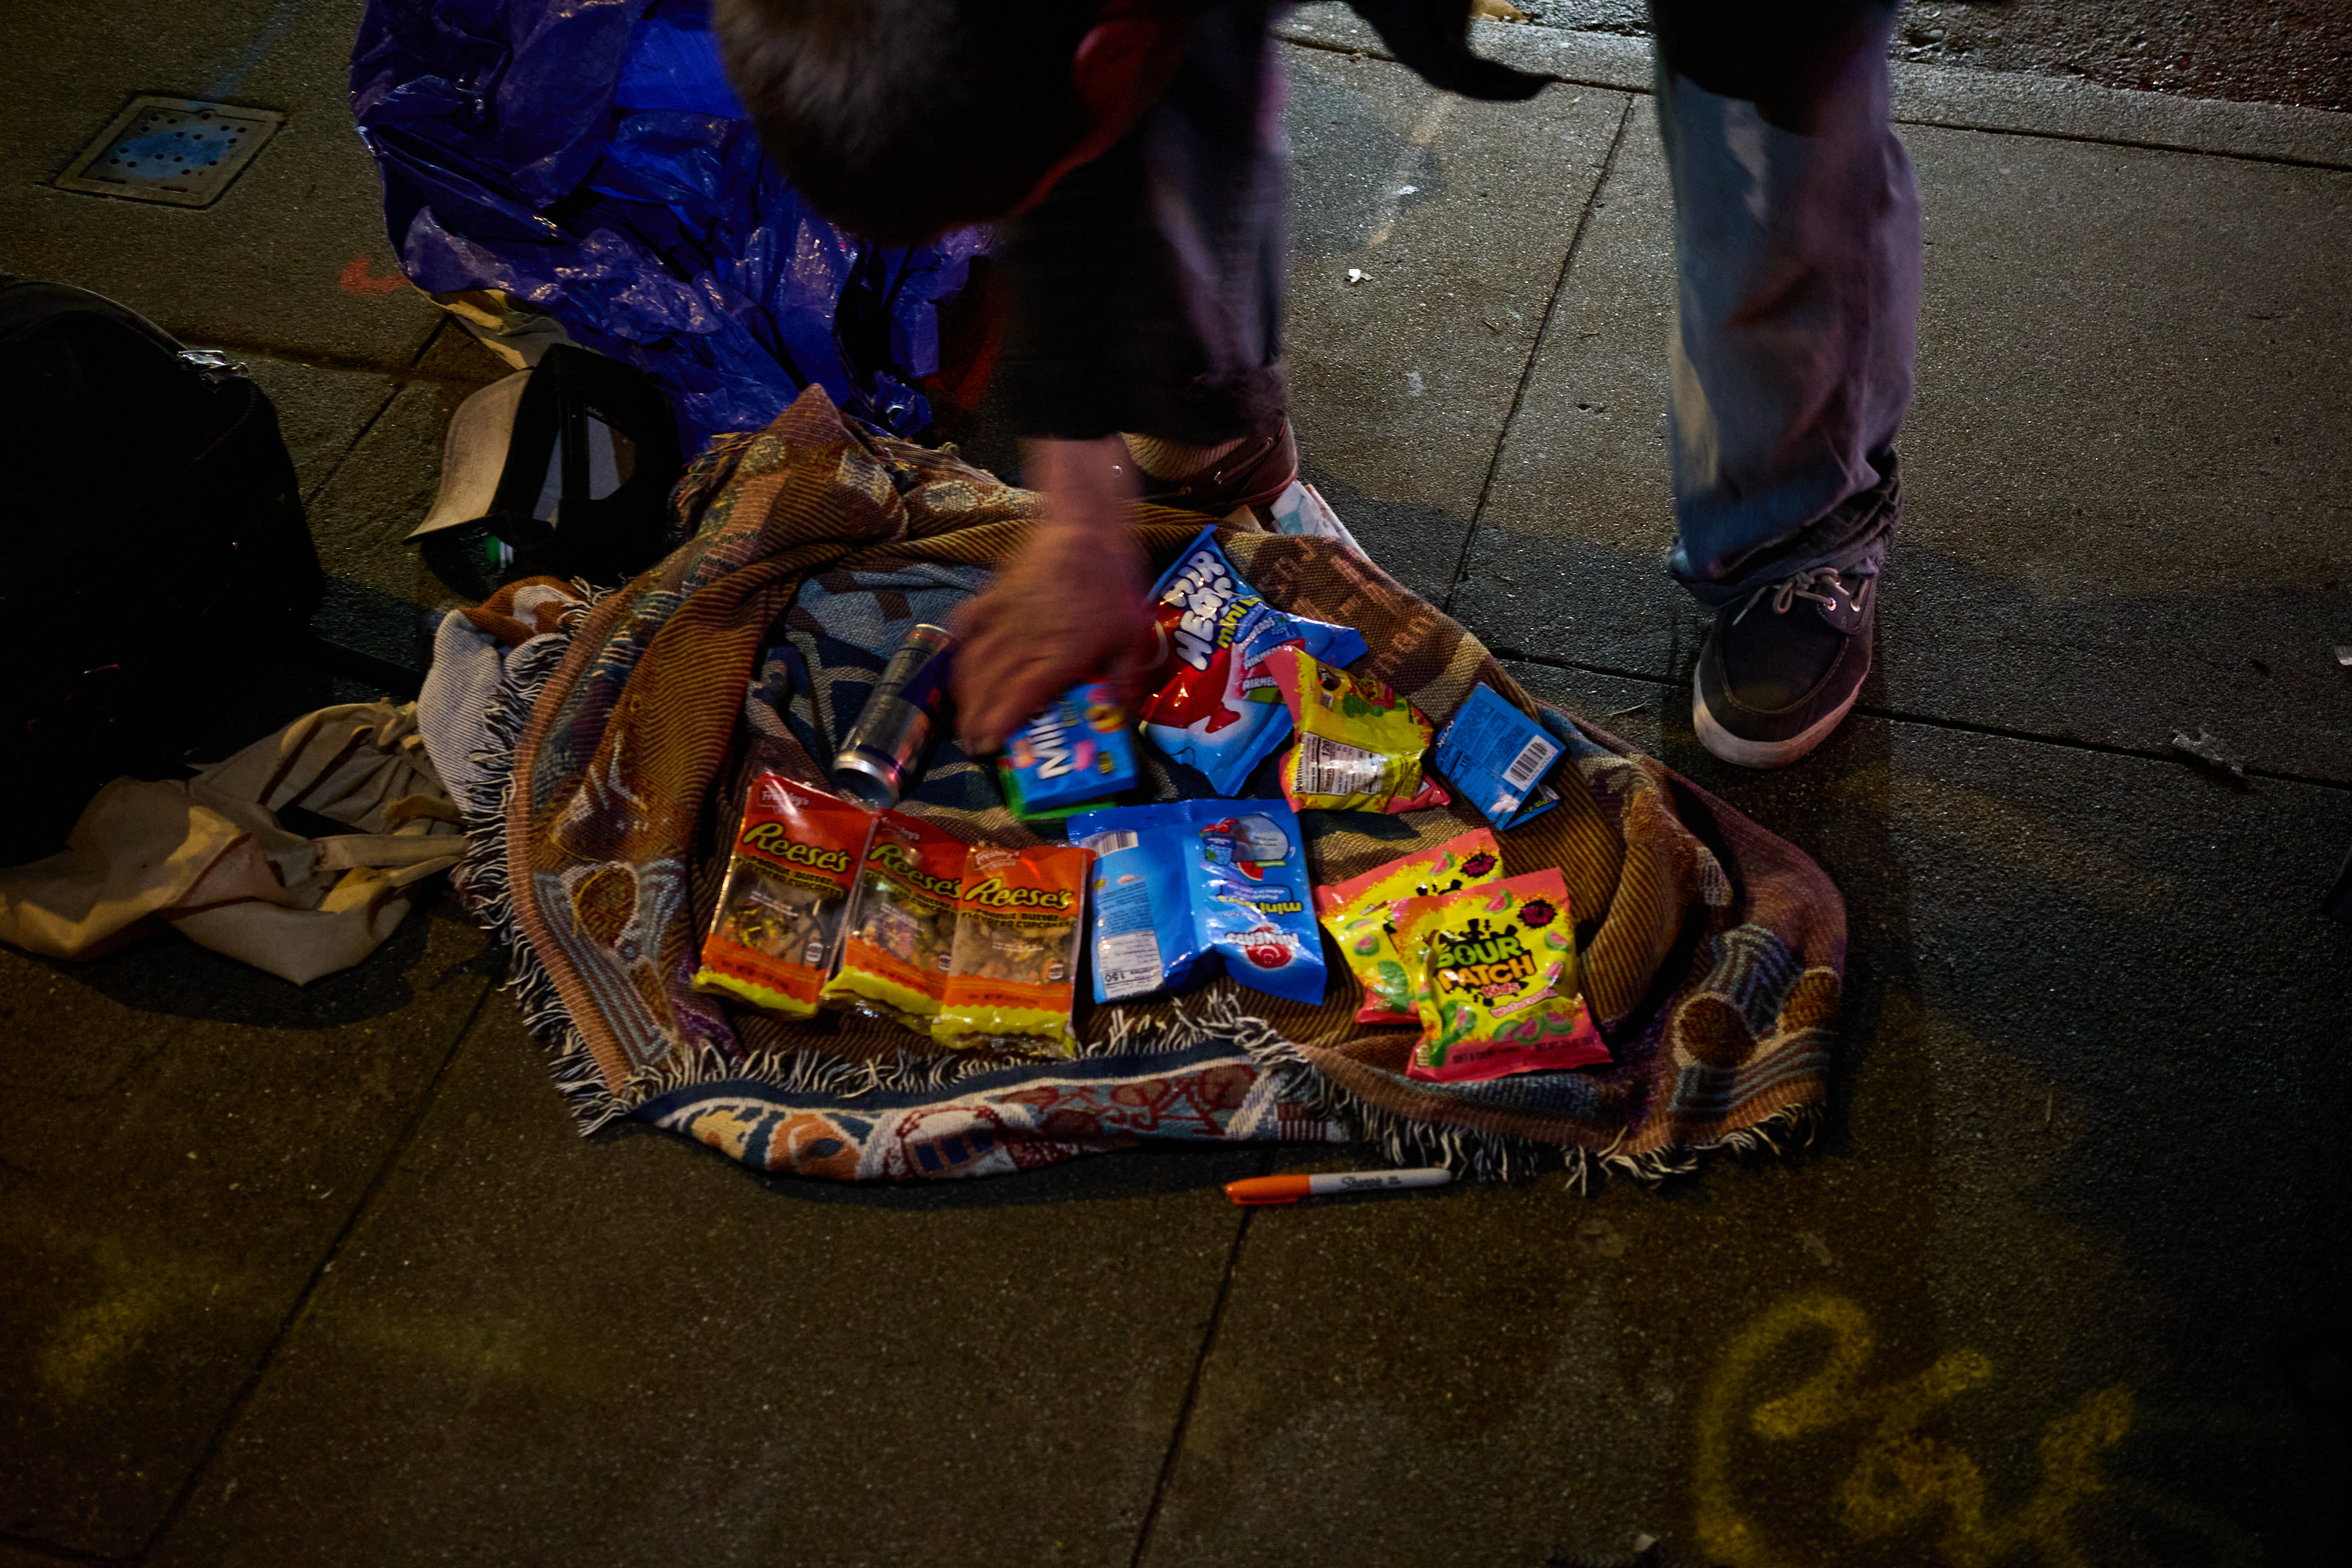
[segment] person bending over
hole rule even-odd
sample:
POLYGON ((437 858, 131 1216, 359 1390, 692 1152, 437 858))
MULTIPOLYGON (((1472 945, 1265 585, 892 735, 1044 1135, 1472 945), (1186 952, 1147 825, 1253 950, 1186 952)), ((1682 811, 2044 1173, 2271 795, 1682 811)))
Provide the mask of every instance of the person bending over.
MULTIPOLYGON (((1027 483, 1046 496, 1044 521, 1019 554, 964 611, 956 685, 961 740, 983 754, 1069 684, 1095 676, 1129 679, 1148 645, 1147 569, 1125 523, 1140 497, 1218 515, 1276 496, 1297 469, 1284 406, 1281 331, 1287 168, 1268 0, 719 0, 713 16, 727 68, 769 151, 815 207, 845 229, 882 242, 912 243, 973 222, 995 222, 1011 291, 1003 358, 1027 483)), ((1849 709, 1869 666, 1876 579, 1899 509, 1892 437, 1908 403, 1919 228, 1908 163, 1888 127, 1885 47, 1894 8, 1866 0, 1655 0, 1660 117, 1675 195, 1679 307, 1671 354, 1673 468, 1678 536, 1668 570, 1717 616, 1695 679, 1694 724, 1709 750, 1744 765, 1779 766, 1819 744, 1849 709)), ((1469 0, 1353 0, 1392 52, 1436 87, 1483 99, 1525 99, 1547 81, 1472 56, 1464 42, 1469 0)))

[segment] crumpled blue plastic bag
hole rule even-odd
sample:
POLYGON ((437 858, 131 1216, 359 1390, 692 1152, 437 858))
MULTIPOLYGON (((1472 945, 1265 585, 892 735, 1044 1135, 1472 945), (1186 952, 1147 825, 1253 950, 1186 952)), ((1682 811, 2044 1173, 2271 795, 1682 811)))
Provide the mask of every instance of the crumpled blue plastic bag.
POLYGON ((844 410, 905 436, 929 423, 929 403, 910 384, 939 370, 938 310, 957 293, 989 235, 974 228, 916 248, 874 246, 841 233, 809 207, 762 153, 754 130, 720 71, 706 0, 370 0, 354 48, 351 82, 354 117, 382 174, 388 231, 406 276, 428 292, 500 289, 554 315, 581 344, 646 370, 669 395, 689 455, 717 434, 763 427, 809 384, 820 384, 844 410))

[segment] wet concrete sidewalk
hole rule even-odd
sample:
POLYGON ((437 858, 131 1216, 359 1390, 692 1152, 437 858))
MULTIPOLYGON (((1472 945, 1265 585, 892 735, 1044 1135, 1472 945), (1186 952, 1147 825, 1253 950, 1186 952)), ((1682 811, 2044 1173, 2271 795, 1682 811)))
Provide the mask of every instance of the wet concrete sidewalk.
MULTIPOLYGON (((2326 1563, 2342 1550, 2347 1436, 2289 1399, 2281 1353, 2352 1313, 2342 1137, 2352 932, 2315 912, 2352 829, 2352 118, 1906 66, 1898 91, 1928 220, 1918 400, 1902 445, 1909 495, 1864 706, 1825 750, 1781 774, 1739 774, 1695 746, 1687 691, 1700 621, 1662 576, 1669 214, 1639 40, 1520 28, 1484 41, 1575 79, 1519 107, 1443 100, 1318 6, 1288 25, 1298 201, 1291 279, 1295 410, 1309 474, 1381 562, 1509 657, 1528 685, 1652 751, 1819 858, 1848 896, 1854 943, 1834 1115, 1813 1148, 1783 1159, 1721 1160, 1662 1188, 1534 1183, 1244 1214, 1216 1188, 1266 1163, 1261 1152, 1143 1152, 967 1187, 857 1191, 761 1179, 649 1131, 576 1138, 475 931, 446 904, 411 922, 365 966, 299 991, 170 939, 75 966, 0 951, 0 1564, 782 1562, 1577 1563, 1659 1540, 1670 1559, 1745 1564, 2326 1563), (2167 750, 2176 728, 2220 734, 2248 763, 2242 787, 2167 750)), ((0 63, 0 93, 44 111, 0 162, 0 267, 100 289, 194 341, 234 346, 279 402, 346 631, 396 654, 436 591, 396 543, 429 500, 447 410, 502 368, 398 287, 341 91, 355 5, 231 1, 141 25, 44 4, 0 63), (61 193, 45 183, 138 91, 196 93, 281 109, 289 125, 215 208, 187 212, 61 193)))

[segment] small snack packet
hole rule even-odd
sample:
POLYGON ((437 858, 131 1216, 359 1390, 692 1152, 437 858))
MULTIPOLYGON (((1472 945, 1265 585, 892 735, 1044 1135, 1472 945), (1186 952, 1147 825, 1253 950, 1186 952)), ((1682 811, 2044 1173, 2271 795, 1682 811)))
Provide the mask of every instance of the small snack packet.
POLYGON ((1181 986, 1201 961, 1213 954, 1234 979, 1254 989, 1312 1004, 1321 1002, 1328 979, 1319 938, 1309 907, 1304 842, 1295 814, 1273 801, 1194 800, 1095 811, 1071 819, 1073 837, 1098 853, 1093 917, 1094 994, 1098 1002, 1122 1001, 1181 986))
POLYGON ((1072 819, 1072 840, 1095 852, 1090 913, 1093 996, 1097 1005, 1121 1002, 1184 985, 1201 957, 1186 868, 1176 838, 1189 828, 1191 802, 1098 809, 1072 819))
POLYGON ((1420 953, 1401 951, 1394 910, 1400 900, 1448 893, 1500 880, 1504 870, 1499 847, 1491 830, 1478 828, 1342 883, 1318 887, 1314 891, 1318 918, 1339 944, 1345 963, 1364 986, 1364 1000, 1356 1019, 1366 1024, 1414 1024, 1420 1020, 1414 997, 1420 953))
POLYGON ((1399 913, 1401 945, 1424 952, 1415 998, 1423 1033, 1406 1068, 1410 1078, 1454 1083, 1479 1082, 1522 1072, 1571 1068, 1611 1060, 1579 989, 1571 910, 1559 868, 1549 868, 1438 897, 1411 900, 1399 913))
POLYGON ((883 1017, 929 1034, 948 982, 966 846, 961 840, 914 816, 887 810, 878 816, 860 869, 838 970, 819 993, 824 1006, 883 1017))
POLYGON ((1239 795, 1252 770, 1289 734, 1289 715, 1261 661, 1274 647, 1294 643, 1311 654, 1342 665, 1365 655, 1362 635, 1351 628, 1276 611, 1241 576, 1217 542, 1215 527, 1205 529, 1155 585, 1152 595, 1164 653, 1144 684, 1150 693, 1138 712, 1145 735, 1172 759, 1206 773, 1216 795, 1239 795))
POLYGON ((1567 750, 1538 720, 1523 712, 1490 687, 1477 684, 1437 737, 1433 768, 1498 829, 1512 829, 1558 804, 1558 795, 1544 777, 1567 750))
POLYGON ((731 995, 789 1017, 806 1017, 816 1010, 820 991, 835 963, 845 912, 874 818, 858 805, 769 772, 753 779, 694 984, 697 990, 731 995))
POLYGON ((1269 651, 1262 661, 1280 689, 1298 738, 1278 765, 1283 789, 1294 810, 1328 809, 1399 813, 1445 805, 1451 797, 1435 781, 1423 778, 1423 759, 1435 731, 1429 721, 1385 683, 1331 666, 1293 647, 1269 651))
POLYGON ((1066 816, 1134 786, 1139 777, 1126 711, 1109 682, 1082 682, 1052 703, 1007 741, 1005 752, 998 760, 1000 784, 1013 814, 1031 821, 1066 816))
POLYGON ((1085 888, 1095 856, 1084 847, 1045 845, 1019 849, 982 845, 968 849, 960 886, 950 972, 931 1031, 939 1044, 961 1049, 989 1046, 1073 1056, 1077 1048, 1072 1021, 1077 947, 1083 922, 1085 888))

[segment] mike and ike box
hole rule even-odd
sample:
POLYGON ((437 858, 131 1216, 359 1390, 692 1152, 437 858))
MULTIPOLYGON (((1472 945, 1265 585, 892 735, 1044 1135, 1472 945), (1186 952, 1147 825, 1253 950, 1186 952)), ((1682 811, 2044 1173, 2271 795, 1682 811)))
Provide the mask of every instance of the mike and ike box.
POLYGON ((1016 816, 1032 820, 1067 816, 1074 809, 1097 803, 1135 785, 1139 776, 1129 716, 1109 682, 1090 681, 1073 687, 1009 738, 999 762, 999 777, 1007 803, 1016 816))

